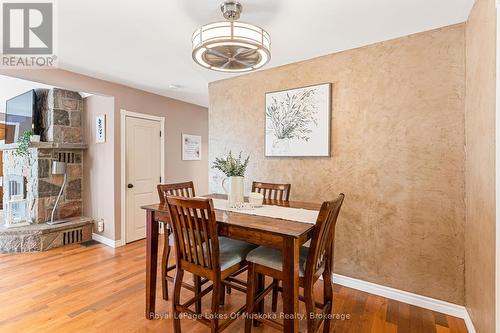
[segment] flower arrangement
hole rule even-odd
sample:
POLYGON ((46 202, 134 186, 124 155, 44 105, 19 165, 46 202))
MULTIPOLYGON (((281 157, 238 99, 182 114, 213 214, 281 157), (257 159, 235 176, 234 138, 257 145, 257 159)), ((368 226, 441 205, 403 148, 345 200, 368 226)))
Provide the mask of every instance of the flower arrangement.
POLYGON ((239 153, 238 157, 233 156, 232 152, 230 150, 226 157, 217 157, 213 163, 212 168, 220 171, 228 177, 238 176, 243 177, 246 171, 249 161, 250 156, 247 156, 244 160, 242 156, 242 152, 239 153))

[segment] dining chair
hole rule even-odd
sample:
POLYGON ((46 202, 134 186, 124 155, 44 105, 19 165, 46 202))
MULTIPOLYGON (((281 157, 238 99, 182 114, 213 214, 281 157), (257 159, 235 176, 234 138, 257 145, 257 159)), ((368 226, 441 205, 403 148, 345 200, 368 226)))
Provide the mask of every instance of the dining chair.
MULTIPOLYGON (((264 199, 271 200, 288 201, 290 194, 291 184, 271 183, 260 182, 252 181, 252 192, 257 192, 263 194, 264 199)), ((278 295, 279 281, 275 279, 273 282, 274 287, 272 297, 272 311, 276 312, 277 307, 278 295)))
MULTIPOLYGON (((174 245, 173 235, 165 223, 164 228, 165 235, 169 235, 165 239, 163 250, 162 261, 162 295, 164 300, 168 300, 168 286, 167 281, 173 282, 173 277, 169 276, 168 273, 176 268, 175 264, 168 267, 168 263, 171 249, 174 245)), ((166 203, 166 197, 169 195, 188 197, 195 197, 195 191, 193 181, 188 182, 165 184, 161 184, 157 185, 157 188, 160 201, 162 204, 166 203)), ((184 284, 185 288, 195 292, 200 289, 201 282, 196 278, 194 277, 193 285, 184 284)))
POLYGON ((254 181, 252 184, 252 192, 257 192, 263 194, 264 199, 273 200, 288 201, 289 199, 291 184, 284 184, 272 183, 258 182, 254 181))
MULTIPOLYGON (((320 327, 324 320, 323 333, 329 333, 333 306, 333 284, 332 275, 335 228, 337 220, 345 195, 341 193, 334 201, 323 202, 314 229, 311 243, 309 247, 301 246, 299 257, 299 285, 303 288, 304 294, 299 299, 305 302, 307 314, 307 332, 315 333, 320 327), (322 275, 324 283, 323 294, 323 303, 317 303, 314 298, 314 285, 322 275), (323 310, 318 317, 316 312, 317 307, 323 310)), ((274 279, 283 280, 283 260, 282 251, 262 246, 249 253, 246 258, 248 265, 247 314, 253 314, 258 303, 266 296, 270 289, 266 289, 256 295, 257 274, 262 274, 273 277, 274 279)), ((284 329, 280 323, 265 318, 257 320, 274 327, 284 329)), ((252 316, 248 316, 245 320, 245 333, 251 333, 252 316)))
POLYGON ((204 198, 188 198, 177 196, 166 196, 167 204, 174 237, 174 245, 176 253, 176 270, 172 304, 174 333, 181 333, 180 317, 181 313, 188 313, 211 329, 212 333, 220 332, 233 322, 246 307, 246 304, 222 321, 219 311, 221 286, 226 284, 231 285, 236 289, 246 292, 226 279, 246 265, 245 257, 256 246, 246 242, 218 236, 214 207, 212 199, 204 198), (186 271, 211 281, 213 283, 191 299, 181 304, 180 297, 182 282, 185 271, 186 271), (201 309, 193 311, 189 307, 211 291, 212 292, 211 311, 209 317, 201 314, 201 309))
MULTIPOLYGON (((169 235, 164 243, 162 259, 162 296, 164 300, 168 300, 168 281, 173 282, 175 279, 167 274, 176 268, 176 264, 168 266, 168 262, 171 250, 174 245, 174 241, 172 233, 164 227, 164 231, 169 235)), ((161 184, 157 185, 158 194, 159 194, 160 203, 165 203, 167 195, 181 196, 191 198, 196 196, 193 182, 191 181, 186 182, 167 184, 161 184)), ((193 285, 183 283, 183 287, 196 293, 200 291, 202 285, 206 283, 207 279, 200 279, 193 275, 193 285)), ((231 288, 228 286, 223 286, 223 291, 220 296, 220 302, 223 306, 225 302, 225 293, 231 294, 231 288)), ((247 269, 243 269, 235 273, 235 276, 240 274, 247 269)), ((241 280, 233 279, 233 282, 241 284, 241 280)), ((201 306, 199 302, 197 302, 197 307, 201 306)))

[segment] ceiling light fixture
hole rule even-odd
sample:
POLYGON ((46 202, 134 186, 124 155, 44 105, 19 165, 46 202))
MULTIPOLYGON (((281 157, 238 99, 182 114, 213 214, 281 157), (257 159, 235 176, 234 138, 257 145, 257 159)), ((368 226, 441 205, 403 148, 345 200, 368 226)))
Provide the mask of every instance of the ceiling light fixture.
POLYGON ((195 31, 192 37, 192 56, 194 61, 203 67, 216 71, 229 72, 245 72, 259 69, 269 62, 270 58, 270 36, 266 31, 259 27, 251 24, 240 22, 236 22, 239 18, 242 11, 242 6, 239 2, 233 1, 226 1, 221 6, 221 10, 226 21, 217 22, 205 25, 195 31))

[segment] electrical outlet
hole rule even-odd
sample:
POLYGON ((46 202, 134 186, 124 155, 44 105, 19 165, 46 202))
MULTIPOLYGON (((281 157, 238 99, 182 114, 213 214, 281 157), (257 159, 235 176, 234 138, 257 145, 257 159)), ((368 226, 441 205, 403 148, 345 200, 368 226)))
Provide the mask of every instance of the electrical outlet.
POLYGON ((103 219, 99 219, 97 222, 97 224, 98 232, 100 233, 104 231, 104 221, 103 219))

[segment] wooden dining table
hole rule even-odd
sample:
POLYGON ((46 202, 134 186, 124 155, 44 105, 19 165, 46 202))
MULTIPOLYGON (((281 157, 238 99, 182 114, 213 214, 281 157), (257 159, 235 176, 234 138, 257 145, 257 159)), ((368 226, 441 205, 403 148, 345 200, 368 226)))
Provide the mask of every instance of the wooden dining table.
MULTIPOLYGON (((283 317, 284 331, 290 333, 299 332, 299 255, 300 247, 311 238, 314 224, 299 222, 277 218, 267 217, 215 209, 219 235, 248 242, 255 244, 283 250, 283 264, 284 278, 282 282, 283 296, 283 317)), ((158 251, 159 222, 169 223, 167 204, 153 204, 140 207, 146 210, 146 318, 151 319, 155 318, 155 309, 158 251)), ((265 205, 276 205, 294 208, 300 208, 312 210, 320 210, 321 204, 296 201, 263 200, 265 205)), ((227 195, 215 194, 205 196, 209 198, 227 199, 227 195)))

